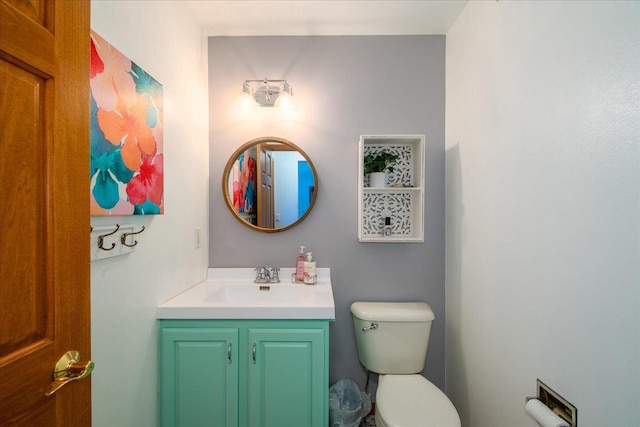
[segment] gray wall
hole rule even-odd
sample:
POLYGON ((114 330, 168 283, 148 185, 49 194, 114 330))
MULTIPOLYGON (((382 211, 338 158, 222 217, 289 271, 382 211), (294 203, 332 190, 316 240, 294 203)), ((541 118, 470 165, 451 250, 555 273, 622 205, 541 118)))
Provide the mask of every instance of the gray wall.
POLYGON ((210 139, 210 267, 250 267, 265 264, 293 267, 299 244, 312 250, 319 267, 331 267, 337 319, 332 325, 330 343, 331 383, 342 377, 352 377, 363 386, 366 375, 358 361, 349 306, 357 300, 386 301, 420 300, 428 302, 436 314, 424 375, 444 389, 445 366, 444 347, 445 314, 444 291, 444 172, 445 36, 337 36, 331 37, 213 37, 209 40, 210 139), (238 146, 251 139, 269 135, 289 139, 306 151, 314 163, 319 176, 318 195, 314 209, 301 225, 281 233, 259 233, 244 227, 232 217, 222 200, 221 175, 226 161, 238 146), (425 242, 420 244, 358 243, 357 236, 357 148, 360 134, 426 134, 425 242), (234 114, 233 104, 244 80, 264 78, 288 79, 300 110, 296 121, 280 121, 268 110, 262 120, 246 121, 234 114))

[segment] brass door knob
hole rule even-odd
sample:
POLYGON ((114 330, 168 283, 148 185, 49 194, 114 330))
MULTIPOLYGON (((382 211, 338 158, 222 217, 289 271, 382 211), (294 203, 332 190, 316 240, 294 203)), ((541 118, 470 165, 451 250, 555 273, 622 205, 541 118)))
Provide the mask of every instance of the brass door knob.
POLYGON ((54 369, 53 378, 54 380, 49 387, 45 395, 50 396, 63 386, 72 381, 83 379, 90 375, 94 368, 95 364, 91 361, 84 363, 80 363, 80 352, 73 350, 65 353, 56 364, 54 369))

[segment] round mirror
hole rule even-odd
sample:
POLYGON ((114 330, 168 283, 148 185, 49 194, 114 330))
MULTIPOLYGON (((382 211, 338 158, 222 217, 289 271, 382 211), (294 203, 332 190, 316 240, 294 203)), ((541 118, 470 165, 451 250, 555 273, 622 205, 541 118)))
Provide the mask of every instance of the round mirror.
POLYGON ((286 230, 298 224, 309 214, 316 200, 318 180, 314 166, 307 154, 290 141, 275 137, 261 137, 245 143, 234 152, 226 164, 222 177, 223 195, 227 206, 237 220, 250 228, 264 232, 278 232, 286 230))

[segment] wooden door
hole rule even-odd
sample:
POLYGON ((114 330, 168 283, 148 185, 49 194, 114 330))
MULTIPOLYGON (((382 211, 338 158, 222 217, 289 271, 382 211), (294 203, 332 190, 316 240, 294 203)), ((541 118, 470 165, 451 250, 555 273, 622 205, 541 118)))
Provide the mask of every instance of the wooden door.
POLYGON ((258 178, 259 178, 257 199, 258 207, 257 211, 258 227, 273 229, 275 225, 273 176, 274 172, 273 161, 273 152, 262 144, 258 146, 258 178))
POLYGON ((0 355, 0 426, 89 426, 91 422, 91 387, 89 378, 69 383, 48 398, 45 394, 53 380, 54 367, 59 358, 69 350, 78 350, 83 361, 90 360, 89 166, 89 1, 83 0, 0 0, 0 355))

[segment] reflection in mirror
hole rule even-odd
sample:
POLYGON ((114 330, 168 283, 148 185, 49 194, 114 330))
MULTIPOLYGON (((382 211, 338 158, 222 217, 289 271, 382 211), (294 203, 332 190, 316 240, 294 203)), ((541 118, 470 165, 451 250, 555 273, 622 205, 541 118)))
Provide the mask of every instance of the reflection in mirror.
POLYGON ((317 177, 315 169, 311 161, 304 151, 291 142, 278 137, 263 137, 247 142, 235 151, 226 164, 222 179, 222 184, 225 203, 236 219, 245 225, 256 230, 266 232, 277 232, 286 230, 298 224, 308 215, 314 204, 317 194, 317 177))

